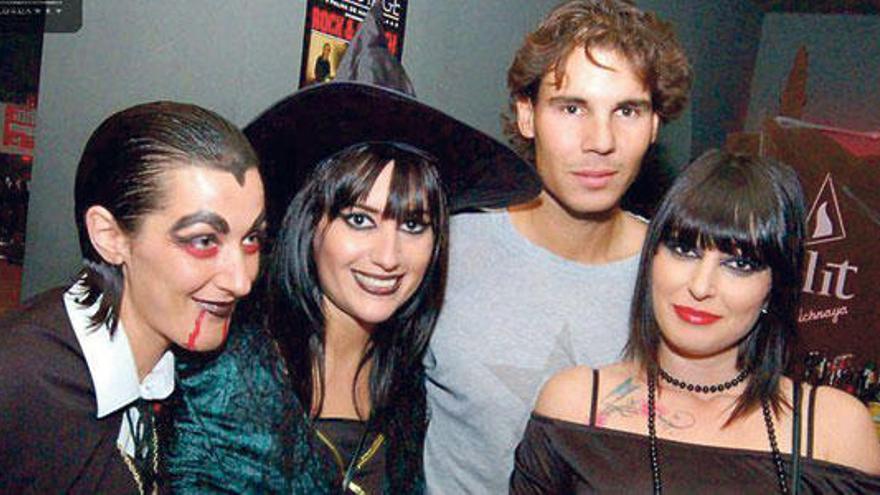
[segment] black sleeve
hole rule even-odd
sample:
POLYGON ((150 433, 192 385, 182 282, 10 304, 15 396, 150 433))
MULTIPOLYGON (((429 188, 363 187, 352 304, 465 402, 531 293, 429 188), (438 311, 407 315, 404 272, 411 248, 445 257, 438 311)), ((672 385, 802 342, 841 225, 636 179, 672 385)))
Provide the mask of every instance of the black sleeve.
POLYGON ((514 467, 510 481, 510 493, 518 495, 523 494, 550 494, 567 493, 571 491, 569 486, 570 474, 569 467, 562 457, 556 451, 550 430, 553 426, 537 419, 533 416, 528 423, 523 437, 515 453, 514 467))
POLYGON ((118 419, 96 420, 94 394, 86 364, 64 321, 54 328, 26 321, 12 326, 0 325, 0 410, 0 493, 85 493, 99 489, 104 493, 124 493, 132 488, 130 477, 120 459, 114 442, 119 428, 118 419))

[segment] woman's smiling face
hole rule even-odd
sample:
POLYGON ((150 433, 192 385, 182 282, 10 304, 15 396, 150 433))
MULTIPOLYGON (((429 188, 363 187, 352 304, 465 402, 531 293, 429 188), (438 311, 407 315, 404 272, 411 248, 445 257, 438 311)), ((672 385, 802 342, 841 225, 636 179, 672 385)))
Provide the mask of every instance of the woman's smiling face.
POLYGON ((264 228, 264 191, 257 168, 248 169, 241 184, 232 173, 212 168, 182 164, 168 169, 160 176, 161 198, 158 209, 142 216, 135 232, 128 236, 122 262, 124 281, 120 320, 127 333, 182 346, 192 350, 212 350, 223 343, 235 302, 249 292, 258 271, 260 246, 264 228))
POLYGON ((400 222, 394 218, 387 218, 383 215, 389 196, 395 162, 389 162, 378 176, 365 200, 343 210, 338 218, 330 220, 325 216, 318 225, 313 245, 319 283, 323 294, 325 318, 329 321, 334 318, 349 319, 362 326, 371 327, 390 318, 417 290, 431 261, 435 238, 429 218, 410 218, 400 222))
POLYGON ((690 247, 670 241, 660 245, 653 260, 651 286, 654 313, 663 337, 663 343, 677 353, 695 357, 707 357, 726 352, 736 353, 737 345, 751 330, 759 317, 761 309, 768 299, 772 280, 772 270, 744 257, 711 248, 690 247))

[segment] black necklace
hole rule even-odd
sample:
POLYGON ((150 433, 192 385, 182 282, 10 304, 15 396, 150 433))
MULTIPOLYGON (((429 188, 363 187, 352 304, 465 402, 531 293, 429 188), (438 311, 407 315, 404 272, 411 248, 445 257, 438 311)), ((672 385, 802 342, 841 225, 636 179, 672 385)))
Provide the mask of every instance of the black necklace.
MULTIPOLYGON (((766 399, 762 399, 761 404, 765 423, 767 431, 773 459, 776 469, 780 493, 784 494, 788 494, 788 487, 785 470, 780 452, 777 444, 776 437, 769 404, 766 399)), ((793 452, 791 456, 799 455, 799 452, 793 452)))
MULTIPOLYGON (((654 495, 660 495, 662 491, 662 486, 660 474, 660 466, 658 453, 656 429, 656 406, 655 402, 656 390, 656 375, 649 372, 647 377, 648 397, 648 423, 649 445, 653 490, 654 495)), ((778 447, 769 404, 766 399, 761 399, 762 410, 770 444, 772 456, 776 469, 780 493, 789 494, 787 481, 782 458, 778 447)), ((724 384, 726 385, 736 380, 742 381, 742 373, 733 380, 724 384)), ((725 388, 724 390, 736 385, 735 384, 725 388)), ((791 455, 798 455, 796 452, 791 455)), ((675 385, 681 387, 680 385, 673 383, 675 385)), ((665 376, 665 380, 669 381, 665 376)))
POLYGON ((696 385, 685 382, 670 375, 664 370, 658 367, 660 377, 665 381, 681 389, 693 392, 708 394, 725 391, 734 387, 744 381, 747 376, 751 373, 751 368, 744 368, 736 377, 729 381, 715 385, 696 385))

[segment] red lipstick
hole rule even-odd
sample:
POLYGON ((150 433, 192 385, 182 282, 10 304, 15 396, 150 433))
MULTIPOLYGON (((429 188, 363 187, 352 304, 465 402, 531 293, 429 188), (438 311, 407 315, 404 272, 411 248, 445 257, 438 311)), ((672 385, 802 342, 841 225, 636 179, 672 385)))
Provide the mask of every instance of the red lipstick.
POLYGON ((702 311, 686 306, 673 305, 675 311, 679 318, 690 324, 697 325, 709 325, 721 319, 721 316, 711 313, 702 311))

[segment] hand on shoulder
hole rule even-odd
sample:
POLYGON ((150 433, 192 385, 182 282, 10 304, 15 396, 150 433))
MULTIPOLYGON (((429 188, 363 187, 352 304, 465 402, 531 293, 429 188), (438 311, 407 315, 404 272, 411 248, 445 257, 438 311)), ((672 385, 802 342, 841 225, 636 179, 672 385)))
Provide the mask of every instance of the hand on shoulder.
POLYGON ((814 424, 816 435, 815 440, 816 457, 823 460, 852 467, 873 475, 880 475, 880 440, 867 408, 858 400, 845 392, 826 386, 817 388, 814 424))

